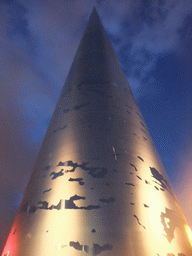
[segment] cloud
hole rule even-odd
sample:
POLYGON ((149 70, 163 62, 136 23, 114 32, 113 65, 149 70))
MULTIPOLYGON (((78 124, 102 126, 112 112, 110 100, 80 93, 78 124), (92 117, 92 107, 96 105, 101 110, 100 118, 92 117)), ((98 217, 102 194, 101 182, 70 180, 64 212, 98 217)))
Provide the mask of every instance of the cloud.
MULTIPOLYGON (((139 5, 135 4, 135 8, 131 9, 132 14, 124 12, 120 19, 114 19, 119 21, 118 25, 120 29, 120 34, 110 31, 109 36, 114 42, 114 46, 116 50, 124 71, 128 79, 132 78, 131 86, 137 99, 143 96, 143 86, 148 76, 150 71, 154 70, 159 57, 160 57, 164 54, 171 52, 176 52, 181 45, 180 36, 180 28, 182 28, 185 17, 192 11, 192 4, 188 3, 186 5, 182 2, 174 1, 140 1, 139 5), (137 80, 136 84, 133 83, 133 78, 137 80), (138 85, 140 82, 140 89, 138 85)), ((159 84, 158 80, 151 77, 150 80, 159 84)), ((153 95, 154 90, 152 88, 151 94, 153 95)))
POLYGON ((192 49, 192 43, 191 45, 192 39, 192 15, 190 14, 186 16, 182 25, 178 30, 179 38, 180 43, 177 48, 177 54, 179 54, 179 56, 185 60, 187 65, 190 65, 192 49))

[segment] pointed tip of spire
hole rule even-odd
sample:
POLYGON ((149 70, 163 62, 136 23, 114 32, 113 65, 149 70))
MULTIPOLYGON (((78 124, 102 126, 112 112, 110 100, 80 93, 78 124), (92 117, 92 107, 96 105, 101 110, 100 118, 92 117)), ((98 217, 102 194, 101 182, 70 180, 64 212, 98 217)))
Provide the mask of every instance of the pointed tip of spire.
POLYGON ((94 17, 92 16, 99 17, 96 7, 94 6, 92 10, 92 12, 90 18, 91 16, 94 17))
POLYGON ((97 12, 95 5, 92 10, 92 12, 97 12))
MULTIPOLYGON (((92 10, 92 12, 87 23, 87 25, 82 38, 76 54, 74 59, 74 63, 81 59, 83 60, 83 57, 88 58, 88 56, 93 56, 94 57, 92 60, 95 58, 96 62, 98 61, 96 56, 108 56, 107 58, 111 60, 111 58, 117 60, 117 58, 111 44, 110 43, 103 25, 102 24, 100 17, 96 10, 95 5, 92 10)), ((93 62, 93 63, 89 65, 93 65, 95 68, 97 64, 93 62)), ((100 66, 96 69, 100 70, 100 66)), ((101 59, 104 57, 100 57, 101 59)))
POLYGON ((95 6, 94 6, 91 13, 90 18, 89 16, 88 26, 89 28, 90 24, 94 25, 92 24, 98 24, 96 25, 100 24, 100 27, 102 23, 101 22, 99 15, 95 6))

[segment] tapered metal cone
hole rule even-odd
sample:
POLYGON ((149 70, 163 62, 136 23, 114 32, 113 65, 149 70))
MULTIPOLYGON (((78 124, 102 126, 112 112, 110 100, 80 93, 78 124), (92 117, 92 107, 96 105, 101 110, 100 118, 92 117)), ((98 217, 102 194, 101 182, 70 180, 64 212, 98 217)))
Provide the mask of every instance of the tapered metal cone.
POLYGON ((64 256, 88 255, 133 256, 185 256, 192 255, 190 231, 184 216, 172 191, 165 171, 154 146, 145 123, 132 94, 129 86, 95 9, 94 9, 89 20, 87 27, 80 44, 41 148, 28 185, 2 255, 19 256, 64 256))

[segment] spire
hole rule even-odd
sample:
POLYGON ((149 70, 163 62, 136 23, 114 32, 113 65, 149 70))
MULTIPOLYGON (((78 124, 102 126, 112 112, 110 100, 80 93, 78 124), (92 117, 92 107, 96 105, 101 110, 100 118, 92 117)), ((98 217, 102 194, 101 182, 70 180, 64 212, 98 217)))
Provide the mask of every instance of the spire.
POLYGON ((132 94, 129 86, 95 9, 93 9, 86 29, 78 49, 56 108, 44 139, 36 162, 2 255, 19 256, 23 255, 48 256, 90 255, 131 256, 139 255, 146 256, 161 255, 188 256, 192 255, 192 242, 188 225, 176 199, 165 171, 151 138, 145 122, 132 94))
POLYGON ((106 35, 106 33, 95 7, 94 7, 88 22, 86 29, 84 33, 77 52, 77 56, 84 56, 93 52, 101 53, 101 52, 106 54, 106 49, 109 49, 114 52, 112 47, 106 35))
POLYGON ((98 79, 115 84, 119 83, 119 78, 121 75, 121 83, 118 85, 123 88, 127 87, 127 81, 122 71, 121 66, 118 60, 114 50, 107 36, 107 34, 102 24, 99 16, 97 12, 95 7, 94 7, 91 14, 86 28, 77 51, 72 65, 67 79, 65 84, 64 89, 70 88, 78 79, 78 82, 82 82, 89 79, 98 79), (119 74, 117 77, 116 73, 114 76, 114 71, 119 74))

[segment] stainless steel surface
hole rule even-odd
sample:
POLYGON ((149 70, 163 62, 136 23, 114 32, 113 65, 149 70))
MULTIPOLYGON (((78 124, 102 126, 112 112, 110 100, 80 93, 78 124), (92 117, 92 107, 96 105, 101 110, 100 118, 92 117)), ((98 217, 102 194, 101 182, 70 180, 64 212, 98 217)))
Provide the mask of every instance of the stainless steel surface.
POLYGON ((135 100, 112 47, 108 40, 95 8, 91 16, 77 52, 41 148, 17 215, 2 255, 19 256, 48 256, 59 255, 74 256, 78 255, 143 256, 192 256, 192 244, 191 232, 169 183, 168 178, 153 143, 144 120, 135 100))

